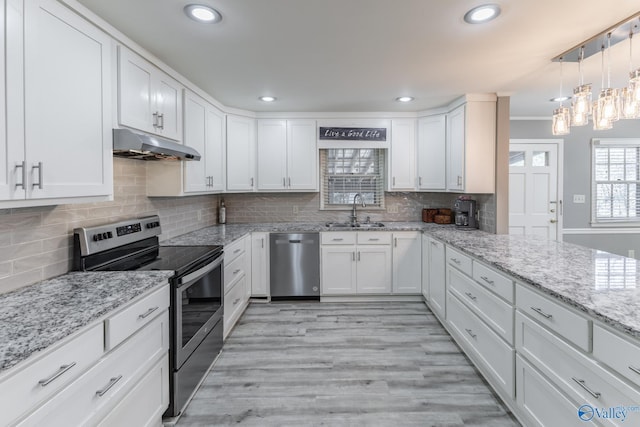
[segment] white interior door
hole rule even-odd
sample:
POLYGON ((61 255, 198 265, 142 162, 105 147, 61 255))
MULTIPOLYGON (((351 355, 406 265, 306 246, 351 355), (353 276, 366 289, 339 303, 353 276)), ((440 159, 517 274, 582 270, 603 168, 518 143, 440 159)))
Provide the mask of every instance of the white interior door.
POLYGON ((536 235, 555 240, 561 240, 562 199, 561 186, 559 180, 561 163, 561 140, 511 140, 510 146, 509 187, 509 234, 536 235))

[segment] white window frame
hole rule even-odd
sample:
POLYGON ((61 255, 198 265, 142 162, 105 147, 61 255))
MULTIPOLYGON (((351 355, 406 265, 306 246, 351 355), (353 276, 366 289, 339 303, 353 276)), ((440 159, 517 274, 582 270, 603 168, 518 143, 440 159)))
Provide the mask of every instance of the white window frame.
MULTIPOLYGON (((612 218, 599 218, 597 215, 597 184, 600 183, 615 182, 613 181, 596 181, 596 148, 600 147, 619 148, 632 148, 636 147, 640 149, 640 139, 636 138, 613 138, 599 139, 595 138, 591 140, 591 225, 598 227, 636 227, 640 226, 640 216, 633 218, 628 217, 612 218)), ((626 180, 627 179, 614 181, 620 183, 632 183, 636 182, 640 183, 640 181, 626 180)), ((640 191, 636 191, 636 203, 640 204, 640 191)), ((637 162, 640 163, 640 157, 637 162)))

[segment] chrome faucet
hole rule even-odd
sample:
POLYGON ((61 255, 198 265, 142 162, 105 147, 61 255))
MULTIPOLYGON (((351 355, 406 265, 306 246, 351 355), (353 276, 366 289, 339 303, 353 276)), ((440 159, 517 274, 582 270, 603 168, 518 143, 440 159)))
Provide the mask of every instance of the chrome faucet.
POLYGON ((357 223, 357 216, 356 207, 357 199, 360 198, 361 205, 362 207, 366 207, 366 205, 364 201, 364 199, 360 193, 356 193, 354 196, 353 203, 352 212, 350 217, 351 219, 351 223, 354 227, 357 223))

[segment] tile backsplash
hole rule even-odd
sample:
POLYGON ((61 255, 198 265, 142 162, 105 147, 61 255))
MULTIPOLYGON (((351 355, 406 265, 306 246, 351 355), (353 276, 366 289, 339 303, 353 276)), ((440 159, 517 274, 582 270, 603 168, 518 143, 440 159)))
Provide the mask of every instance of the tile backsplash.
POLYGON ((114 200, 109 202, 61 205, 29 208, 0 209, 0 294, 14 289, 68 272, 71 268, 72 256, 72 234, 75 227, 98 225, 134 217, 156 214, 160 216, 163 230, 162 239, 169 238, 216 223, 218 196, 197 196, 178 198, 147 198, 146 193, 146 167, 144 161, 118 158, 114 158, 114 200))
MULTIPOLYGON (((318 193, 271 193, 229 194, 209 196, 195 196, 175 198, 150 198, 146 196, 146 162, 129 159, 114 158, 114 200, 109 202, 61 205, 29 208, 0 209, 0 294, 68 272, 71 268, 72 258, 72 230, 77 227, 97 225, 142 216, 156 214, 160 216, 163 230, 161 240, 167 239, 217 223, 217 209, 220 198, 224 198, 227 208, 227 223, 279 222, 309 222, 348 221, 349 211, 320 211, 318 193)), ((452 207, 457 195, 448 193, 386 193, 386 210, 370 210, 358 207, 358 216, 363 219, 370 215, 371 221, 420 221, 422 208, 441 207, 452 207)), ((495 200, 493 195, 477 195, 480 212, 481 229, 495 233, 495 200)))

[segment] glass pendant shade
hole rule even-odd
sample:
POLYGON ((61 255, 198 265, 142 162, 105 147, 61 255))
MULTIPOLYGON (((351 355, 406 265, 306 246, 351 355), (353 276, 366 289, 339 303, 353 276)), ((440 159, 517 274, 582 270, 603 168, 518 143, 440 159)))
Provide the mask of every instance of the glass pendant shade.
POLYGON ((572 100, 571 116, 572 120, 572 125, 578 126, 587 125, 589 116, 591 114, 592 96, 591 84, 585 84, 574 88, 572 100))
POLYGON ((640 103, 634 99, 633 92, 630 88, 626 87, 620 91, 621 109, 621 118, 626 119, 632 119, 640 117, 640 103))
POLYGON ((570 131, 570 121, 569 108, 562 106, 554 110, 553 114, 552 125, 552 135, 567 135, 570 131))
POLYGON ((640 68, 630 72, 630 78, 628 86, 630 92, 632 97, 636 102, 636 103, 640 104, 640 68))
POLYGON ((612 88, 601 89, 601 91, 597 101, 597 108, 600 110, 598 114, 603 118, 612 122, 619 120, 620 116, 620 103, 619 90, 612 88))
POLYGON ((596 130, 605 130, 613 128, 613 121, 609 120, 605 118, 600 107, 599 101, 593 101, 592 111, 593 129, 596 130))

